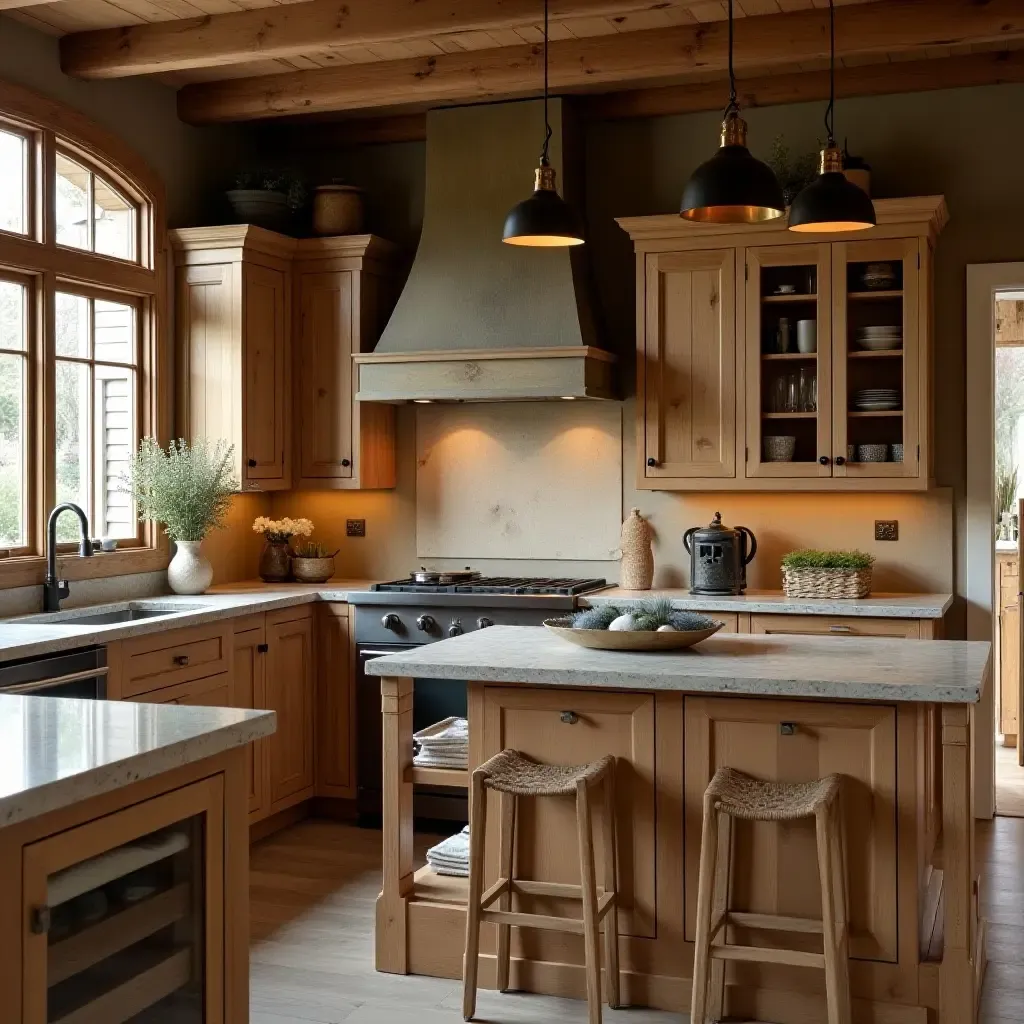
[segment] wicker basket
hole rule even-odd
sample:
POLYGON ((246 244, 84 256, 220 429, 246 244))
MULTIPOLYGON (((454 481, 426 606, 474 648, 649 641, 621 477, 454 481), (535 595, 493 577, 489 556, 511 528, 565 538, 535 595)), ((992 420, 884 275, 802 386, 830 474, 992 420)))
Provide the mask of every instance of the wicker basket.
POLYGON ((857 599, 866 597, 871 593, 872 579, 872 568, 854 569, 800 568, 790 568, 783 566, 783 589, 786 596, 794 598, 847 599, 857 599))

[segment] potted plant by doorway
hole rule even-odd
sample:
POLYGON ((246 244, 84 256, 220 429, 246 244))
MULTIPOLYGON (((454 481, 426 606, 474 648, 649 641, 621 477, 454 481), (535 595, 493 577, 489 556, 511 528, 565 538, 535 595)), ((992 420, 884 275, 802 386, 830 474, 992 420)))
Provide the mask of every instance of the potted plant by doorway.
POLYGON ((140 521, 159 522, 175 545, 175 552, 168 567, 168 583, 175 594, 201 594, 212 582, 213 568, 201 551, 202 542, 211 530, 223 526, 234 494, 240 486, 232 471, 233 446, 224 441, 211 442, 200 437, 190 443, 182 439, 171 441, 165 451, 156 439, 146 436, 132 457, 129 470, 122 480, 122 490, 132 494, 136 504, 140 521))

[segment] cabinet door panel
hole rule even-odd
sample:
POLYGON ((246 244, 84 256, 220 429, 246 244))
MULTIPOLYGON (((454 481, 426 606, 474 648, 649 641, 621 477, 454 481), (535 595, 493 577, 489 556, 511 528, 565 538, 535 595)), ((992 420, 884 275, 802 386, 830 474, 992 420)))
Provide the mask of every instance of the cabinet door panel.
POLYGON ((304 795, 311 795, 314 779, 314 756, 313 631, 311 614, 303 618, 282 622, 267 621, 266 707, 277 712, 277 731, 268 738, 269 798, 272 811, 285 801, 292 802, 304 795))
POLYGON ((733 249, 652 254, 646 257, 646 330, 641 371, 644 375, 646 408, 645 473, 648 480, 669 478, 734 478, 736 474, 736 377, 735 266, 733 249))
MULTIPOLYGON (((234 637, 234 663, 231 688, 231 706, 239 708, 260 709, 267 708, 265 682, 266 654, 258 649, 265 644, 266 634, 263 624, 255 628, 236 633, 234 637)), ((246 746, 249 811, 251 820, 265 808, 266 740, 260 739, 246 746)))
POLYGON ((348 609, 346 605, 324 604, 317 606, 317 716, 316 721, 317 761, 317 795, 354 798, 354 703, 348 609))
POLYGON ((745 250, 746 274, 745 332, 746 336, 746 477, 775 478, 831 477, 832 471, 831 412, 830 248, 829 244, 751 247, 745 250), (795 444, 793 457, 786 461, 770 461, 767 438, 792 438, 795 444), (801 353, 798 349, 799 322, 812 321, 816 326, 816 351, 801 353))
MULTIPOLYGON (((813 780, 833 772, 842 775, 851 904, 851 955, 856 958, 892 962, 897 960, 897 873, 895 709, 886 707, 749 699, 687 697, 685 704, 685 854, 687 879, 698 878, 703 793, 716 769, 726 765, 761 779, 792 782, 813 780), (782 735, 783 721, 796 727, 792 734, 782 735)), ((735 908, 764 913, 820 918, 820 891, 813 820, 788 823, 736 822, 732 901, 735 908)), ((691 884, 686 891, 686 939, 694 939, 697 888, 691 884)))
POLYGON ((191 681, 126 698, 127 700, 140 703, 175 704, 190 706, 231 707, 231 681, 227 672, 210 677, 191 681))
POLYGON ((279 481, 285 478, 287 367, 286 313, 287 309, 286 274, 255 264, 244 266, 244 315, 245 445, 243 453, 246 479, 264 481, 279 481))
POLYGON ((353 446, 352 426, 353 406, 352 370, 353 308, 353 273, 348 271, 326 273, 303 273, 298 276, 299 329, 298 333, 301 412, 300 441, 301 474, 303 478, 348 478, 352 476, 353 446))
MULTIPOLYGON (((515 749, 538 761, 553 764, 581 764, 611 753, 616 759, 617 815, 621 934, 654 937, 655 896, 654 729, 654 700, 651 694, 601 693, 573 690, 551 693, 526 689, 487 687, 484 692, 484 758, 506 748, 515 749), (579 719, 572 725, 562 721, 561 714, 570 709, 579 719)), ((517 829, 517 876, 528 879, 579 884, 580 876, 574 798, 520 799, 520 820, 517 829)), ((488 861, 492 878, 497 874, 497 805, 494 801, 494 829, 488 828, 488 861)), ((603 808, 597 808, 594 821, 598 879, 602 877, 603 852, 599 838, 603 808)))

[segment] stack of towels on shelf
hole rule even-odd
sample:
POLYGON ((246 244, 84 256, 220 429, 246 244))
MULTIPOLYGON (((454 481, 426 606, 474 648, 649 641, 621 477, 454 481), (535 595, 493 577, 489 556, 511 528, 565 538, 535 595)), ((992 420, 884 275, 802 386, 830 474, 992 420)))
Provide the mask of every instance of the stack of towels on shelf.
POLYGON ((418 767, 444 768, 456 770, 468 770, 468 722, 465 718, 449 717, 414 734, 415 745, 413 763, 418 767))
POLYGON ((427 863, 436 874, 460 877, 469 877, 469 855, 470 829, 467 824, 461 832, 444 840, 427 851, 427 863))

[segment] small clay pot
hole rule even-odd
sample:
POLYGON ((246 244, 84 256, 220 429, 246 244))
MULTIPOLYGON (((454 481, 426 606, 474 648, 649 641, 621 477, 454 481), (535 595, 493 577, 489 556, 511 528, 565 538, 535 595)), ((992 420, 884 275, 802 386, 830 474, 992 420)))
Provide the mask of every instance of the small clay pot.
POLYGON ((266 582, 283 582, 289 580, 291 573, 291 549, 286 541, 268 541, 260 557, 258 572, 261 579, 266 582))
POLYGON ((322 185, 315 189, 313 204, 313 229, 316 234, 322 236, 357 234, 363 230, 364 222, 364 208, 363 193, 360 188, 349 185, 322 185))

